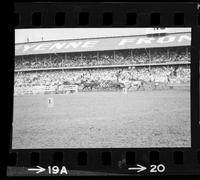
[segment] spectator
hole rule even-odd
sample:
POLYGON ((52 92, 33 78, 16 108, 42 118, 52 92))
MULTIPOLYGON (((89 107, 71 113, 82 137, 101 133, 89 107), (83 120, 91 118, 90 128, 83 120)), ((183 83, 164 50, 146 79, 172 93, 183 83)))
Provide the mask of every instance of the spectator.
POLYGON ((172 48, 160 48, 146 49, 148 50, 142 49, 138 49, 132 50, 121 50, 115 51, 115 58, 113 51, 99 52, 97 56, 97 52, 82 53, 71 53, 67 54, 61 53, 59 54, 37 55, 19 56, 15 57, 15 70, 21 70, 41 68, 53 68, 66 67, 89 66, 96 66, 111 65, 146 64, 151 62, 154 63, 177 62, 175 61, 190 61, 190 49, 187 47, 174 47, 172 48))
POLYGON ((115 68, 103 69, 99 69, 87 70, 89 69, 81 70, 74 70, 58 71, 60 70, 55 71, 31 72, 19 72, 15 74, 15 88, 21 88, 21 89, 29 87, 30 89, 35 86, 47 87, 48 86, 56 87, 58 84, 62 84, 65 80, 72 84, 83 81, 89 81, 94 80, 99 82, 102 88, 106 81, 117 81, 117 73, 120 71, 119 81, 130 81, 130 79, 138 79, 136 78, 142 79, 146 81, 150 81, 150 78, 153 74, 154 78, 164 76, 171 74, 170 78, 175 79, 175 82, 181 83, 190 82, 190 69, 188 65, 186 66, 182 65, 178 66, 176 70, 173 66, 169 67, 152 67, 150 71, 149 68, 145 67, 131 68, 115 68), (175 76, 171 73, 176 71, 175 76))

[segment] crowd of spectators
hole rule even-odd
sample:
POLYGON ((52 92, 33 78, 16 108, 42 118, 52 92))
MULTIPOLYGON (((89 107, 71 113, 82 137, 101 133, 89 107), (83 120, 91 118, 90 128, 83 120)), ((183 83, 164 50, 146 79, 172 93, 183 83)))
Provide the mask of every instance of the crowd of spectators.
POLYGON ((190 47, 174 47, 172 48, 161 48, 145 49, 123 50, 112 51, 98 52, 69 53, 67 54, 62 53, 56 54, 39 55, 35 55, 19 56, 15 57, 15 70, 37 69, 38 68, 48 68, 71 67, 95 66, 112 65, 123 65, 155 63, 160 63, 186 61, 190 61, 190 47))
POLYGON ((178 66, 163 66, 153 67, 150 69, 147 67, 143 67, 131 68, 133 67, 125 68, 110 68, 96 69, 74 70, 62 70, 64 71, 55 70, 36 72, 16 72, 15 75, 14 87, 23 89, 24 88, 28 88, 30 89, 36 86, 39 87, 55 87, 60 84, 67 81, 72 84, 79 83, 85 81, 90 82, 93 80, 100 84, 99 88, 103 88, 106 82, 111 81, 115 81, 119 80, 119 82, 125 82, 132 81, 132 79, 139 79, 148 82, 152 76, 155 78, 159 77, 163 77, 169 76, 173 82, 180 83, 185 83, 190 82, 190 67, 187 65, 180 65, 178 66), (117 79, 117 75, 120 71, 120 75, 117 79))

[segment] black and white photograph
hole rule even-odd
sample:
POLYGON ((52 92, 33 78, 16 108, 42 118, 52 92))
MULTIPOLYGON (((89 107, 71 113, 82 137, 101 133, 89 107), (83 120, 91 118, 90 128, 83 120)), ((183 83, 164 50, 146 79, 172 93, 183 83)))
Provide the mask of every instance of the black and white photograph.
POLYGON ((12 149, 20 149, 93 148, 168 148, 191 147, 191 65, 191 28, 150 28, 79 28, 15 29, 14 88, 12 135, 12 149))

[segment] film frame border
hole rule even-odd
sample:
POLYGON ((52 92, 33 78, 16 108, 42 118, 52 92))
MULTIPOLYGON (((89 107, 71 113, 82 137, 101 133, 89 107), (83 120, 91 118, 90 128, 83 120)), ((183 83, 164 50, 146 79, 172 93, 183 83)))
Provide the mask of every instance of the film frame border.
MULTIPOLYGON (((137 162, 147 166, 152 164, 165 163, 167 167, 166 171, 162 173, 155 173, 155 175, 164 174, 199 174, 200 160, 200 143, 197 138, 200 134, 200 126, 198 126, 199 108, 199 102, 197 101, 199 94, 197 86, 199 82, 197 78, 199 61, 200 61, 200 44, 199 40, 200 28, 200 11, 198 8, 198 3, 131 3, 127 4, 117 3, 58 3, 54 3, 48 4, 48 9, 45 8, 46 3, 32 3, 30 7, 30 3, 15 3, 14 24, 16 28, 48 28, 77 27, 81 28, 88 27, 102 27, 106 28, 117 27, 192 27, 191 66, 191 94, 191 124, 192 148, 122 148, 118 149, 114 148, 104 149, 49 149, 45 150, 41 149, 11 150, 8 156, 9 162, 8 166, 12 167, 28 167, 37 165, 44 166, 55 165, 62 166, 64 163, 68 169, 77 170, 80 174, 84 173, 93 175, 98 174, 137 175, 137 173, 127 171, 127 167, 133 165, 137 162), (180 25, 177 19, 182 19, 180 25), (129 20, 133 18, 133 22, 129 20)), ((147 175, 152 174, 147 172, 140 174, 147 175)))

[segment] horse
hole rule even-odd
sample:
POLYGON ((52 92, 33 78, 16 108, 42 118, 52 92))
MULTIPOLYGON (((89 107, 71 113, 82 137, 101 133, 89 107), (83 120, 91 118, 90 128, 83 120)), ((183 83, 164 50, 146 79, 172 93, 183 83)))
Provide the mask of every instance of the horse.
POLYGON ((136 87, 136 89, 137 91, 142 88, 144 92, 145 88, 144 85, 148 84, 147 83, 147 82, 141 79, 137 79, 133 78, 131 79, 129 79, 130 84, 129 82, 128 84, 128 88, 126 89, 130 89, 132 87, 136 87))
POLYGON ((94 80, 89 81, 91 82, 87 81, 83 81, 83 79, 79 84, 83 85, 82 91, 86 89, 90 89, 90 91, 94 90, 92 89, 97 87, 101 84, 100 83, 94 80))
POLYGON ((126 87, 124 83, 116 81, 108 81, 110 82, 109 85, 110 88, 114 88, 118 90, 121 90, 126 87))
POLYGON ((74 83, 67 81, 65 81, 61 84, 64 85, 78 85, 78 87, 81 83, 78 82, 74 83))
POLYGON ((72 83, 68 81, 65 81, 61 84, 64 85, 72 85, 72 83))

